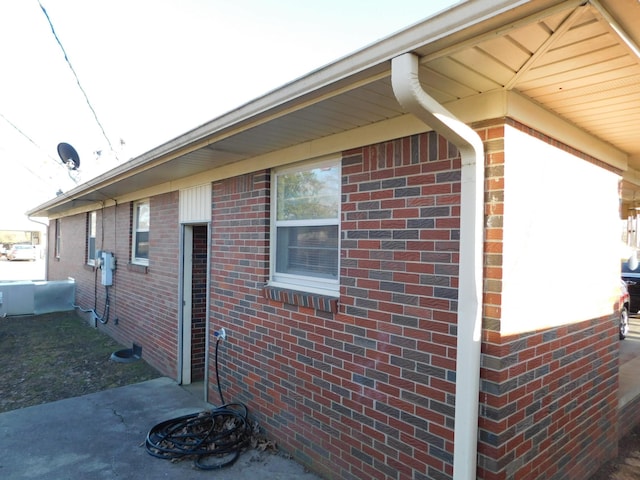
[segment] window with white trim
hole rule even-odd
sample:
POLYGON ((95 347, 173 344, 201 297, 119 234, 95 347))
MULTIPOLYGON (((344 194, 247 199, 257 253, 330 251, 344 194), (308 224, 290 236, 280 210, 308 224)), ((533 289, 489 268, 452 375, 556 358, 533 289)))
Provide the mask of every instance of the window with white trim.
POLYGON ((95 265, 96 247, 97 218, 97 212, 93 211, 87 215, 87 264, 91 265, 95 265))
POLYGON ((148 200, 134 202, 133 222, 132 249, 132 263, 136 264, 145 265, 149 265, 149 239, 150 217, 150 208, 148 200))
POLYGON ((272 181, 272 236, 270 285, 274 286, 330 295, 337 295, 339 291, 339 257, 340 247, 339 236, 341 193, 341 165, 339 160, 309 163, 274 171, 272 181))

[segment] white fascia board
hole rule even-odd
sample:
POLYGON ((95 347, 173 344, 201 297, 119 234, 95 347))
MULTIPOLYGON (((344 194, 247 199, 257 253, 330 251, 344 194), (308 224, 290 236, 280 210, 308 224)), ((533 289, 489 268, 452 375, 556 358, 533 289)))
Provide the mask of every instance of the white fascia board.
POLYGON ((513 119, 610 165, 624 172, 628 167, 628 159, 627 154, 581 129, 572 123, 549 111, 514 91, 498 90, 469 98, 445 104, 446 108, 467 124, 487 120, 508 117, 513 119))

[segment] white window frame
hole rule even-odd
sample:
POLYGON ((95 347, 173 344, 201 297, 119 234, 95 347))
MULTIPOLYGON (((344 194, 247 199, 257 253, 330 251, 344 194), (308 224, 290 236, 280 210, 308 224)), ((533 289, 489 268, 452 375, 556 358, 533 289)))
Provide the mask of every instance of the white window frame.
POLYGON ((138 238, 141 233, 147 233, 147 242, 149 241, 150 231, 150 217, 142 226, 139 218, 140 208, 146 206, 149 218, 150 216, 150 204, 149 200, 142 200, 133 203, 133 222, 132 231, 131 260, 132 264, 145 265, 149 265, 148 252, 146 258, 136 256, 138 243, 138 238))
POLYGON ((61 219, 59 218, 55 220, 55 233, 54 254, 55 258, 59 260, 60 259, 61 249, 61 219))
POLYGON ((269 286, 289 289, 311 293, 332 296, 339 296, 340 280, 340 248, 341 190, 341 158, 332 158, 323 161, 307 162, 272 170, 271 219, 270 276, 269 286), (337 190, 338 211, 335 219, 325 219, 287 220, 278 219, 278 179, 280 175, 326 168, 337 167, 339 170, 337 190), (277 272, 278 235, 278 227, 285 227, 330 226, 334 224, 337 228, 336 271, 336 278, 323 278, 311 275, 305 275, 277 272))
POLYGON ((94 266, 95 264, 96 247, 97 225, 97 211, 93 211, 88 213, 87 219, 88 223, 87 228, 87 264, 94 266), (93 251, 92 253, 91 242, 93 239, 93 251))

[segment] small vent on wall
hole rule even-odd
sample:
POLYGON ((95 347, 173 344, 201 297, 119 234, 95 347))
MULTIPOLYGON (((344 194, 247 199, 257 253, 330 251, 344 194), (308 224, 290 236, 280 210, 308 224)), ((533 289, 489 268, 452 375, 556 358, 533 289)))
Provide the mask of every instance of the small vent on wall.
POLYGON ((179 215, 181 223, 195 223, 208 222, 211 220, 212 192, 211 183, 180 190, 179 201, 179 215))

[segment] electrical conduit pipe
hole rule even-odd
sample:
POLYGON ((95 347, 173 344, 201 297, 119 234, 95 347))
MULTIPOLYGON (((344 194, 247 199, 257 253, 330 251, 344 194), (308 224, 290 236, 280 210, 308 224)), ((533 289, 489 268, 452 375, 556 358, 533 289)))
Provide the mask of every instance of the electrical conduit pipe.
POLYGON ((461 153, 461 193, 459 278, 457 324, 457 346, 453 480, 472 480, 476 478, 479 386, 481 342, 481 321, 483 230, 484 168, 484 149, 481 139, 475 131, 459 120, 423 90, 419 80, 419 58, 416 54, 406 53, 392 59, 392 84, 394 93, 400 105, 455 145, 461 153))

